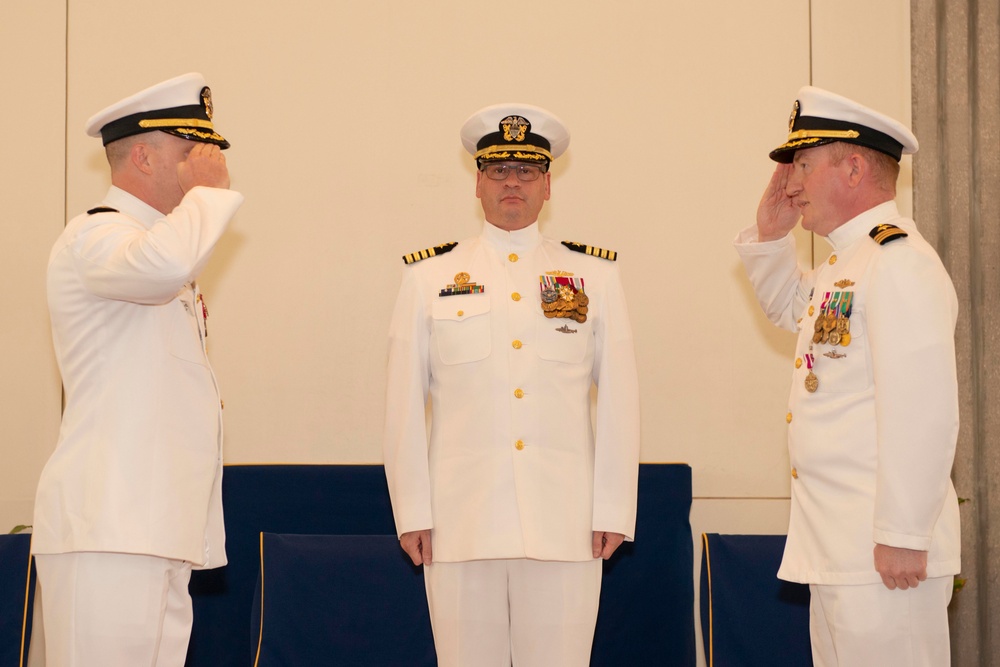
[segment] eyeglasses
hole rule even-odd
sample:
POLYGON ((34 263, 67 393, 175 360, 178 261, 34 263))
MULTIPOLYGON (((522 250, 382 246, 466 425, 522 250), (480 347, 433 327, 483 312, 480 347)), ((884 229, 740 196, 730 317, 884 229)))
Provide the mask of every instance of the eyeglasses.
POLYGON ((481 169, 488 179, 499 181, 503 181, 507 179, 512 172, 515 173, 519 181, 528 182, 537 180, 544 171, 540 166, 531 164, 509 163, 486 163, 481 169))

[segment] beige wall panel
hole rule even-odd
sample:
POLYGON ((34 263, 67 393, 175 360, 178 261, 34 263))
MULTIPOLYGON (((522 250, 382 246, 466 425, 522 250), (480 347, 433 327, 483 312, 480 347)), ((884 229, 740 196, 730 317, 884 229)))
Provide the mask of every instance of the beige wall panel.
POLYGON ((228 152, 234 184, 248 199, 202 283, 210 301, 210 351, 225 394, 228 461, 379 462, 386 332, 405 252, 477 233, 481 221, 472 164, 459 145, 458 127, 478 107, 504 100, 532 101, 562 115, 574 136, 568 155, 555 164, 552 202, 543 217, 543 232, 619 250, 631 304, 643 394, 643 459, 693 462, 696 492, 771 495, 787 491, 783 414, 791 340, 761 321, 730 243, 737 229, 752 222, 757 199, 771 169, 765 153, 781 139, 791 95, 808 74, 808 6, 787 0, 713 4, 622 2, 612 12, 569 1, 535 4, 524 18, 505 15, 494 3, 286 3, 278 13, 237 0, 213 4, 212 14, 226 29, 210 32, 190 29, 190 16, 205 12, 199 3, 180 1, 168 12, 156 12, 156 27, 142 34, 143 58, 121 58, 121 44, 91 38, 111 14, 121 26, 142 26, 151 12, 147 3, 105 0, 101 17, 82 2, 70 2, 69 203, 77 211, 99 198, 107 182, 99 147, 78 130, 94 110, 142 86, 194 68, 204 72, 215 92, 217 125, 235 146, 228 152), (497 27, 516 24, 516 40, 498 38, 497 27), (783 25, 781 43, 761 38, 783 25))
MULTIPOLYGON (((784 418, 793 336, 775 329, 761 316, 731 245, 733 235, 752 221, 756 204, 773 166, 765 154, 781 141, 794 92, 813 75, 816 82, 890 111, 908 110, 907 55, 908 16, 904 0, 879 3, 881 26, 853 20, 830 0, 696 3, 628 2, 602 13, 568 0, 533 6, 529 18, 503 18, 494 4, 454 0, 432 4, 287 2, 279 13, 263 3, 221 0, 211 10, 223 30, 194 30, 190 17, 204 15, 202 3, 180 0, 164 13, 148 2, 102 0, 102 13, 80 0, 69 1, 67 208, 75 214, 100 199, 109 181, 99 142, 83 136, 82 125, 94 111, 137 89, 185 71, 201 70, 214 88, 218 128, 235 144, 228 153, 234 184, 248 199, 201 282, 210 302, 210 350, 226 399, 228 461, 379 462, 387 327, 405 252, 477 233, 482 215, 473 194, 474 168, 458 142, 457 128, 477 107, 503 100, 530 101, 562 115, 574 137, 569 151, 554 167, 553 198, 543 216, 543 232, 619 250, 631 306, 643 396, 643 459, 692 463, 696 497, 774 497, 788 494, 784 418), (98 39, 110 16, 131 41, 98 39), (496 37, 500 19, 517 22, 517 42, 496 37), (836 45, 861 39, 866 53, 836 45)), ((799 234, 801 257, 810 260, 809 236, 799 234)))
POLYGON ((3 157, 0 161, 0 281, 4 286, 4 302, 0 319, 0 525, 1 534, 20 524, 30 524, 38 476, 56 441, 61 403, 61 386, 52 352, 45 291, 45 270, 49 250, 64 223, 63 172, 64 157, 65 55, 65 3, 61 0, 0 3, 0 80, 4 89, 0 115, 0 127, 5 128, 3 157))
MULTIPOLYGON (((868 0, 811 0, 813 21, 813 84, 852 98, 911 127, 910 3, 899 0, 872 2, 868 0)), ((897 199, 903 215, 912 215, 912 157, 902 159, 897 199)))

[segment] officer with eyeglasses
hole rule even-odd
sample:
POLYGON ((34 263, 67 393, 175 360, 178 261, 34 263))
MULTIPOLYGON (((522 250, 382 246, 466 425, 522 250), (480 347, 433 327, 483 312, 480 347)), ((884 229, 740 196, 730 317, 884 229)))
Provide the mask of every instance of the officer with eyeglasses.
POLYGON ((439 665, 588 666, 601 586, 602 562, 634 535, 639 447, 638 386, 632 334, 615 253, 588 245, 547 239, 539 233, 538 215, 551 193, 550 163, 566 150, 570 137, 563 123, 544 109, 522 104, 500 104, 473 113, 461 130, 462 142, 477 163, 476 191, 486 218, 480 236, 409 253, 390 329, 384 462, 401 547, 423 569, 439 665), (597 385, 596 430, 592 428, 591 389, 597 385), (429 399, 432 419, 425 419, 429 399))

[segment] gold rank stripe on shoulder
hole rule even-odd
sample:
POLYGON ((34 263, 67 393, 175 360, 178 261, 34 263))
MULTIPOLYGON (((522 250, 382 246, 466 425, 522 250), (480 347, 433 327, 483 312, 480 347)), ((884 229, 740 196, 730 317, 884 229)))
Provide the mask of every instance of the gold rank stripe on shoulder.
POLYGON ((571 250, 596 257, 612 261, 616 261, 617 257, 617 252, 579 243, 568 241, 563 241, 562 244, 571 250))
POLYGON ((455 248, 458 244, 456 241, 442 244, 416 252, 410 253, 402 256, 404 263, 408 265, 422 260, 449 252, 455 248))
POLYGON ((894 225, 883 223, 873 228, 868 235, 880 245, 884 245, 894 240, 907 237, 908 235, 905 231, 894 225))

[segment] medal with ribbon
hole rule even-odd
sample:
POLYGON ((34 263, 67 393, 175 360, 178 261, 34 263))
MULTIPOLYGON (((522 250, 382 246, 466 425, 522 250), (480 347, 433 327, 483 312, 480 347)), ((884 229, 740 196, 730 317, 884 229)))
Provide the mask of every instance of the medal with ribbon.
POLYGON ((818 378, 814 373, 813 369, 815 362, 815 358, 812 353, 808 353, 803 355, 807 365, 808 371, 804 384, 807 391, 813 393, 817 391, 819 384, 818 378))
POLYGON ((853 306, 853 291, 844 291, 842 295, 836 323, 837 342, 835 344, 831 335, 831 343, 846 347, 850 344, 851 340, 850 329, 850 318, 853 306))
MULTIPOLYGON (((835 347, 846 347, 851 343, 850 318, 852 314, 854 291, 834 291, 824 293, 814 325, 814 331, 808 353, 803 355, 808 371, 804 382, 805 388, 810 394, 818 391, 819 381, 815 372, 816 358, 813 353, 813 346, 817 344, 829 344, 835 347)), ((847 354, 839 353, 834 348, 823 355, 833 359, 843 359, 847 354)), ((853 282, 846 279, 835 284, 839 287, 854 286, 853 282)))
POLYGON ((572 319, 578 323, 582 323, 586 321, 589 308, 589 298, 584 291, 584 280, 562 271, 553 271, 539 277, 542 313, 548 318, 565 318, 572 319))

